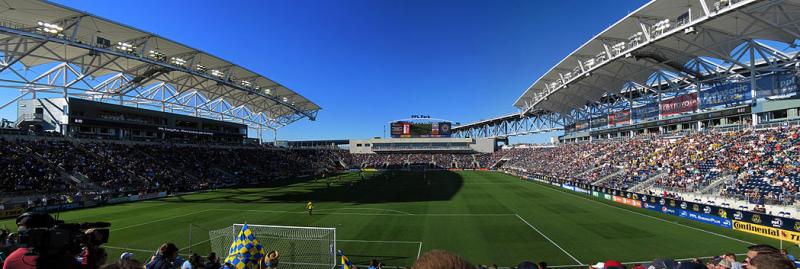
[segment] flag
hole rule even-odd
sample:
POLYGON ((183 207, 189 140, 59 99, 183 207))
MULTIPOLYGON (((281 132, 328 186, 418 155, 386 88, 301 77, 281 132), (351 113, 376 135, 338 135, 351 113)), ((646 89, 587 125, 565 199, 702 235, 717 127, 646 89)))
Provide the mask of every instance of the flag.
POLYGON ((254 234, 247 224, 245 224, 239 233, 236 240, 230 246, 228 255, 224 261, 224 262, 232 265, 231 269, 254 269, 259 268, 259 266, 263 261, 266 256, 266 251, 262 244, 259 243, 254 234))
POLYGON ((345 256, 341 250, 339 250, 339 254, 341 257, 341 259, 342 269, 355 269, 355 268, 350 260, 345 256))

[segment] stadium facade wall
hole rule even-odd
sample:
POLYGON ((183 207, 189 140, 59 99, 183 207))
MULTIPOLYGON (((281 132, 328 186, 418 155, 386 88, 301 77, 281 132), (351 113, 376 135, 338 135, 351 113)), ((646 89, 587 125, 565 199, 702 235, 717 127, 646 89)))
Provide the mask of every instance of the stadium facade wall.
POLYGON ((372 139, 351 139, 349 146, 350 153, 357 154, 390 153, 394 152, 411 153, 415 152, 438 153, 491 153, 495 152, 496 138, 374 138, 372 139))

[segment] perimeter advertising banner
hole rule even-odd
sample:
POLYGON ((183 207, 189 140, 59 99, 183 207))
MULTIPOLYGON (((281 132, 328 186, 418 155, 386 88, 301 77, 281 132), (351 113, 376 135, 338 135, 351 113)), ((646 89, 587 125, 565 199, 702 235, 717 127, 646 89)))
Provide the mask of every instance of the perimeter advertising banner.
POLYGON ((660 104, 660 114, 663 116, 667 116, 689 112, 696 110, 698 108, 697 97, 697 93, 689 93, 691 94, 680 95, 668 100, 663 100, 660 104))
POLYGON ((679 210, 679 216, 685 218, 696 221, 714 225, 726 228, 732 228, 732 221, 728 219, 722 218, 717 216, 700 213, 693 212, 685 210, 679 210))
POLYGON ((733 220, 733 229, 736 230, 781 240, 790 242, 794 244, 800 244, 800 233, 756 224, 740 221, 733 220))
POLYGON ((608 125, 611 126, 626 124, 630 123, 631 119, 631 115, 630 110, 624 110, 616 112, 615 112, 608 115, 608 125))
POLYGON ((782 240, 796 244, 800 244, 800 220, 767 215, 704 204, 671 199, 657 196, 648 195, 579 183, 568 183, 548 177, 541 177, 554 185, 567 189, 580 192, 620 203, 643 208, 717 226, 741 231, 782 240))
POLYGON ((632 108, 632 117, 634 121, 643 121, 647 120, 656 119, 659 117, 659 107, 657 103, 649 103, 642 106, 632 108))
POLYGON ((700 92, 700 108, 704 109, 718 106, 740 104, 746 102, 752 99, 751 84, 748 82, 735 82, 733 83, 727 83, 714 86, 707 90, 700 92))

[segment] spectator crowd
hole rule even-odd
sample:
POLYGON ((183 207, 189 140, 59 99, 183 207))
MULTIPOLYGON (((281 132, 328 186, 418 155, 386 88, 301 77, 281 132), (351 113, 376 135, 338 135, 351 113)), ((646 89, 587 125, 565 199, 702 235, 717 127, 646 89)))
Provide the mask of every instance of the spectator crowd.
POLYGON ((712 131, 691 133, 680 137, 655 136, 595 141, 591 143, 578 143, 536 147, 514 148, 499 151, 492 156, 493 161, 505 161, 500 168, 523 174, 545 176, 624 190, 648 181, 653 186, 672 191, 692 192, 709 188, 721 195, 749 200, 756 203, 792 203, 798 199, 800 183, 799 167, 800 163, 800 142, 798 127, 759 130, 745 130, 720 133, 712 131), (710 185, 719 180, 720 184, 710 185))

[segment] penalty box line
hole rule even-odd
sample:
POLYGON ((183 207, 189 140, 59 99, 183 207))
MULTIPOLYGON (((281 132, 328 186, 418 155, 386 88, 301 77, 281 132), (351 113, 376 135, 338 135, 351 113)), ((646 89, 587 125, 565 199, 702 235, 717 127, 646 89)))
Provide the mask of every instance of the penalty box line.
POLYGON ((583 263, 577 259, 571 254, 542 232, 526 220, 519 215, 515 214, 516 217, 520 220, 526 224, 535 231, 560 250, 576 262, 582 265, 583 263))

